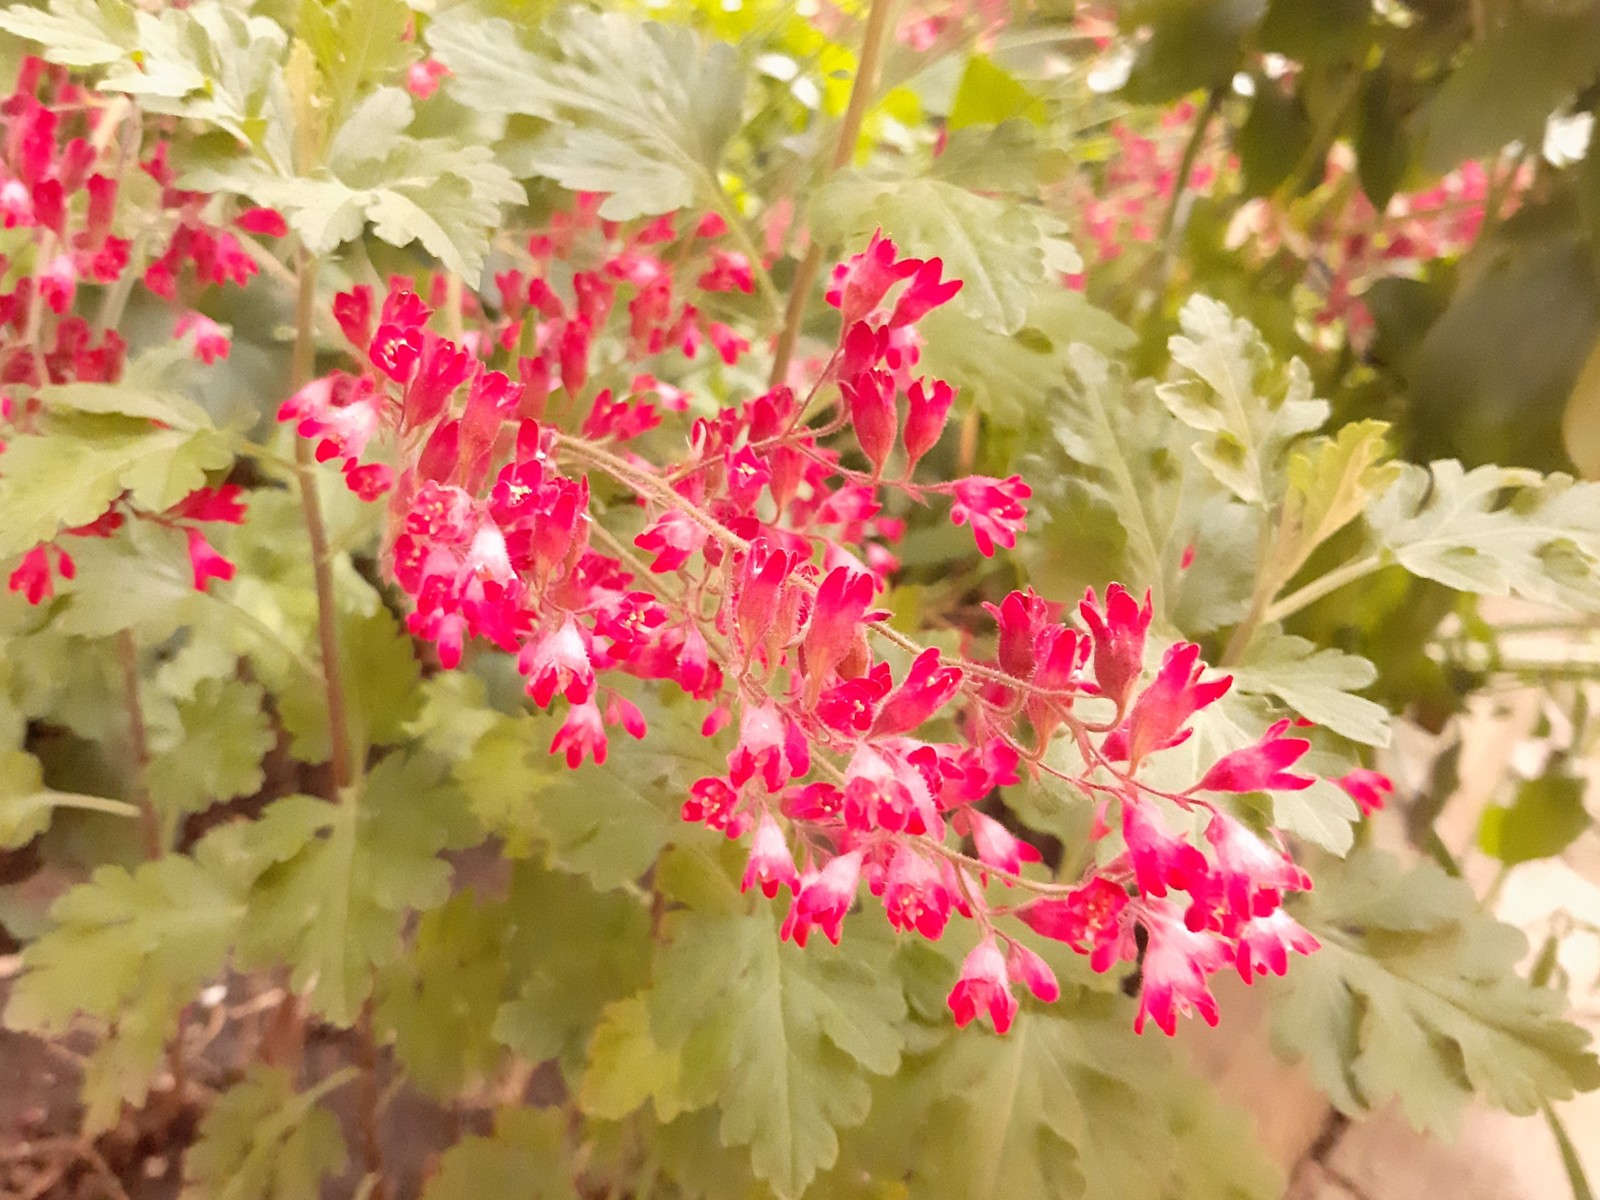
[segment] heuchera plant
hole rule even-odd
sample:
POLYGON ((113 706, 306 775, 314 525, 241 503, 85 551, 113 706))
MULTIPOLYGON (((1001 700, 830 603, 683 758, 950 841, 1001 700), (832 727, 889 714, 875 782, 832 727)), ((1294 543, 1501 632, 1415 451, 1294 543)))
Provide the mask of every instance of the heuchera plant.
MULTIPOLYGON (((1115 108, 1085 80, 1102 56, 1171 53, 1087 4, 1064 23, 997 4, 841 7, 812 22, 777 3, 588 8, 350 0, 303 6, 58 0, 0 10, 17 75, 0 117, 0 879, 31 872, 53 906, 0 885, 0 922, 24 943, 0 989, 10 1028, 83 1048, 71 1130, 29 1140, 17 1159, 63 1187, 253 1200, 546 1197, 1262 1198, 1286 1181, 1180 1052, 1185 1038, 1252 1036, 1224 1017, 1247 994, 1272 1011, 1272 1041, 1349 1118, 1398 1103, 1415 1126, 1448 1134, 1474 1095, 1526 1116, 1600 1081, 1600 1067, 1552 989, 1515 974, 1526 942, 1483 910, 1385 749, 1407 692, 1373 664, 1407 589, 1430 589, 1401 633, 1446 655, 1475 594, 1600 610, 1600 493, 1560 473, 1392 460, 1384 422, 1353 419, 1350 348, 1369 345, 1383 312, 1361 298, 1378 280, 1451 271, 1497 217, 1533 199, 1527 171, 1462 166, 1409 196, 1353 200, 1352 150, 1313 146, 1300 193, 1268 194, 1234 94, 1221 87, 1115 108), (1196 288, 1204 264, 1253 231, 1230 269, 1310 285, 1309 227, 1336 250, 1327 294, 1281 300, 1272 338, 1196 288), (1387 806, 1437 863, 1408 861, 1373 844, 1387 806), (1184 251, 1193 205, 1217 244, 1184 251)), ((1530 805, 1498 810, 1505 844, 1518 834, 1530 805)))

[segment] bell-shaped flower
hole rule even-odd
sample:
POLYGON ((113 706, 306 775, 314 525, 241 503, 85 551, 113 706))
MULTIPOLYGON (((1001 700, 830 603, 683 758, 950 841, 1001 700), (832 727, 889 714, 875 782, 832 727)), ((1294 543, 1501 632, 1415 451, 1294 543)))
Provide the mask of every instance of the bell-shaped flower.
POLYGON ((892 376, 882 370, 869 370, 839 382, 840 391, 846 402, 852 428, 864 454, 872 465, 874 474, 881 474, 883 467, 894 447, 897 432, 896 389, 892 376))
POLYGON ((781 887, 787 887, 793 892, 798 888, 799 879, 787 841, 780 826, 770 816, 763 818, 757 826, 751 845, 751 850, 741 885, 741 893, 759 885, 764 895, 770 899, 776 896, 781 887))
POLYGON ((1009 987, 1006 959, 991 936, 987 936, 965 957, 957 983, 949 994, 947 1002, 958 1028, 963 1028, 976 1018, 980 1010, 987 1011, 998 1034, 1008 1032, 1018 1010, 1018 1002, 1009 987))
POLYGON ((1139 1009, 1135 1019, 1135 1032, 1142 1032, 1148 1018, 1170 1036, 1175 1035, 1178 1017, 1194 1011, 1214 1028, 1218 1020, 1218 1006, 1208 984, 1209 977, 1229 961, 1229 947, 1212 935, 1190 931, 1171 911, 1169 906, 1149 906, 1144 916, 1148 939, 1142 963, 1142 981, 1139 1009))
POLYGON ((983 556, 992 557, 997 545, 1010 549, 1015 547, 1017 534, 1025 529, 1026 510, 1023 502, 1031 496, 1031 488, 1016 475, 1003 480, 986 477, 972 476, 954 482, 951 487, 954 500, 951 511, 951 522, 958 526, 970 524, 977 547, 983 556))
POLYGON ((1119 713, 1124 710, 1129 694, 1141 675, 1146 634, 1152 617, 1152 597, 1147 589, 1142 607, 1121 584, 1113 583, 1108 587, 1102 611, 1094 589, 1090 588, 1079 606, 1079 612, 1093 639, 1095 680, 1101 694, 1116 703, 1119 713))
POLYGON ((1225 675, 1206 681, 1200 680, 1206 666, 1199 662, 1200 647, 1192 642, 1171 646, 1165 653, 1156 679, 1142 691, 1134 702, 1123 738, 1107 737, 1106 753, 1127 759, 1134 768, 1148 753, 1182 743, 1191 733, 1184 726, 1193 714, 1221 697, 1231 685, 1233 677, 1225 675))
POLYGON ((599 708, 592 702, 573 705, 552 741, 550 754, 564 753, 569 768, 575 769, 581 765, 586 756, 592 757, 596 765, 601 765, 606 761, 608 742, 599 708))
POLYGON ((937 444, 947 422, 956 391, 944 380, 919 378, 912 383, 907 393, 907 414, 903 435, 903 442, 908 461, 908 472, 929 451, 937 444))
POLYGON ((908 732, 915 729, 952 698, 960 688, 963 674, 959 667, 942 665, 938 648, 928 648, 920 653, 910 669, 904 682, 887 699, 880 710, 873 727, 874 735, 890 735, 908 732))
POLYGON ((1394 791, 1394 784, 1388 776, 1380 772, 1365 768, 1356 768, 1335 781, 1359 806, 1364 816, 1370 816, 1384 807, 1386 800, 1394 791))
POLYGON ((1309 750, 1311 743, 1307 739, 1283 736, 1291 722, 1285 718, 1271 726, 1256 744, 1225 755, 1214 763, 1197 786, 1197 790, 1236 793, 1243 793, 1266 790, 1303 790, 1316 782, 1312 777, 1292 774, 1286 770, 1309 750))
POLYGON ((855 901, 864 855, 858 850, 835 857, 818 872, 807 871, 780 931, 780 937, 804 948, 812 928, 820 929, 833 944, 838 945, 843 918, 855 901))

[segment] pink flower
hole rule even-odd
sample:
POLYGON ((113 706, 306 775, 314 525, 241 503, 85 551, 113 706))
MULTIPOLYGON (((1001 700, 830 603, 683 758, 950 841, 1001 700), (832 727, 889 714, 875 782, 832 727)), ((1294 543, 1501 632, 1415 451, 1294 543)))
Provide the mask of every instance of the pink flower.
POLYGON ((773 703, 746 707, 741 717, 739 741, 729 758, 729 779, 735 787, 741 787, 753 777, 760 776, 768 792, 779 792, 790 779, 803 776, 810 768, 808 744, 798 726, 782 714, 773 703))
POLYGON ((1369 816, 1383 808, 1387 797, 1393 793, 1394 785, 1388 776, 1368 768, 1357 768, 1335 781, 1359 806, 1364 816, 1369 816))
POLYGON ((57 314, 63 314, 71 304, 75 293, 78 274, 72 255, 64 253, 55 257, 37 277, 35 286, 48 307, 57 314))
POLYGON ((574 770, 582 764, 586 756, 591 756, 598 766, 606 761, 608 742, 599 708, 592 702, 573 704, 551 743, 550 753, 556 754, 564 751, 568 767, 574 770))
POLYGON ((890 924, 899 931, 915 930, 930 940, 938 940, 946 927, 955 896, 940 866, 904 844, 894 850, 884 882, 882 898, 890 924))
POLYGON ((210 579, 232 580, 235 572, 235 565, 217 552, 207 541, 199 529, 191 526, 185 529, 192 571, 193 585, 197 591, 205 591, 210 579))
POLYGON ((993 936, 984 938, 967 956, 963 963, 958 981, 949 994, 947 1002, 958 1028, 963 1028, 975 1019, 980 1009, 986 1009, 997 1033, 1004 1034, 1008 1031, 1018 1010, 1018 1003, 1009 989, 1006 959, 996 945, 993 936))
POLYGON ((1040 851, 1032 845, 1017 838, 995 819, 974 810, 968 810, 966 815, 979 859, 987 865, 1014 875, 1019 874, 1023 863, 1041 861, 1040 851))
POLYGON ((1282 736, 1291 723, 1288 719, 1277 721, 1254 745, 1225 755, 1214 763, 1197 786, 1197 790, 1242 793, 1266 790, 1301 790, 1312 785, 1314 778, 1287 773, 1287 769, 1310 749, 1310 741, 1282 736))
POLYGON ((1235 964, 1244 982, 1249 985, 1255 975, 1273 974, 1281 977, 1287 972, 1288 952, 1292 950, 1302 955, 1309 955, 1320 948, 1319 940, 1280 908, 1266 916, 1252 919, 1238 932, 1238 945, 1235 955, 1235 964))
POLYGON ((405 88, 416 98, 425 100, 431 97, 437 90, 442 79, 453 73, 444 64, 430 57, 411 64, 406 71, 405 88))
POLYGON ((918 264, 909 284, 900 297, 889 322, 890 327, 900 327, 915 323, 929 311, 944 304, 962 288, 962 280, 941 281, 942 259, 935 257, 918 264))
POLYGON ((1140 892, 1147 896, 1164 897, 1169 887, 1187 890, 1206 876, 1209 864, 1198 848, 1170 833, 1147 801, 1126 796, 1122 800, 1122 822, 1124 838, 1140 892))
POLYGON ((795 556, 776 548, 766 538, 758 538, 752 544, 742 565, 736 602, 736 618, 741 641, 748 653, 753 653, 763 640, 778 614, 781 592, 795 565, 795 556))
POLYGON ((528 677, 527 692, 541 708, 548 707, 559 692, 572 704, 586 703, 594 693, 595 676, 584 638, 574 620, 569 616, 559 629, 523 646, 518 661, 519 671, 528 677))
POLYGON ((852 379, 840 381, 839 388, 846 401, 852 427, 863 452, 871 463, 875 475, 880 474, 896 440, 896 391, 894 381, 885 371, 863 371, 852 379))
POLYGON ((1060 987, 1054 973, 1042 957, 1018 941, 1012 940, 1009 945, 1006 957, 1006 970, 1008 978, 1023 983, 1038 1000, 1045 1003, 1053 1003, 1060 998, 1060 987))
POLYGON ((747 256, 739 252, 719 250, 712 253, 712 266, 699 277, 696 285, 704 291, 715 292, 737 291, 747 294, 753 294, 756 286, 753 269, 747 256))
POLYGON ((875 588, 870 575, 842 565, 830 571, 818 589, 816 600, 802 646, 806 671, 811 677, 814 693, 822 686, 826 678, 851 652, 864 617, 875 595, 875 588))
POLYGON ((1213 1028, 1218 1022, 1218 1007, 1208 985, 1208 977, 1228 962, 1229 953, 1226 945, 1209 935, 1192 932, 1173 916, 1168 908, 1149 908, 1145 923, 1149 938, 1142 964, 1143 972, 1139 1009, 1135 1021, 1135 1032, 1142 1032, 1147 1019, 1153 1018, 1159 1028, 1170 1036, 1175 1035, 1177 1018, 1194 1010, 1213 1028))
POLYGON ((424 335, 420 327, 390 322, 379 326, 368 348, 369 361, 392 381, 404 385, 409 381, 421 356, 424 344, 424 335))
POLYGON ((897 281, 915 273, 923 264, 917 259, 897 260, 898 249, 893 242, 883 237, 881 229, 874 232, 866 250, 834 268, 825 298, 830 305, 840 309, 844 326, 848 328, 874 310, 887 292, 897 281))
POLYGON ((912 383, 907 393, 908 408, 903 437, 904 446, 908 459, 908 472, 930 450, 938 443, 957 392, 944 380, 919 378, 912 383))
POLYGON ((1090 966, 1098 973, 1103 973, 1116 963, 1133 958, 1136 947, 1128 925, 1127 912, 1130 899, 1125 889, 1102 876, 1094 876, 1063 899, 1045 899, 1033 901, 1017 910, 1017 916, 1035 932, 1070 945, 1079 952, 1090 955, 1090 966))
POLYGON ((970 522, 977 547, 985 557, 993 557, 996 544, 1010 549, 1015 547, 1017 534, 1025 529, 1026 511, 1022 502, 1031 497, 1031 489, 1018 475, 1002 480, 978 476, 972 476, 955 482, 952 486, 954 501, 951 512, 951 521, 960 527, 970 522))
POLYGON ((798 888, 799 878, 785 837, 780 827, 771 817, 765 817, 757 827, 751 846, 751 851, 741 885, 742 893, 758 883, 764 895, 770 899, 775 897, 780 888, 786 886, 793 892, 798 888))
POLYGON ((1079 606, 1080 615, 1088 627, 1094 643, 1094 671, 1101 693, 1117 705, 1119 714, 1125 708, 1129 692, 1142 674, 1146 633, 1152 617, 1152 595, 1148 589, 1141 607, 1121 584, 1113 583, 1107 589, 1103 614, 1099 606, 1094 589, 1090 588, 1079 606))
POLYGON ((963 675, 959 667, 941 665, 941 657, 938 648, 928 648, 918 655, 901 686, 890 695, 879 712, 873 727, 874 735, 890 735, 908 732, 918 727, 954 696, 960 687, 963 675))
POLYGON ((191 331, 195 333, 193 357, 207 365, 214 363, 216 359, 228 357, 232 345, 227 332, 220 324, 197 312, 189 311, 180 315, 176 323, 174 337, 181 338, 191 331))
POLYGON ((691 785, 689 797, 683 805, 681 815, 684 820, 693 823, 704 823, 709 829, 725 831, 730 839, 739 836, 748 825, 748 817, 735 813, 739 800, 739 794, 726 780, 716 777, 705 777, 691 785))
POLYGON ((71 580, 75 574, 75 564, 66 552, 44 543, 27 552, 9 577, 8 590, 24 595, 30 605, 37 605, 53 596, 54 588, 48 551, 55 550, 59 572, 63 579, 71 580))
POLYGON ((789 912, 780 930, 780 937, 804 948, 812 928, 819 928, 832 943, 838 945, 843 918, 855 901, 863 857, 859 850, 833 858, 820 872, 807 872, 800 881, 800 888, 793 901, 789 912))
POLYGON ((1193 714, 1221 697, 1231 685, 1232 677, 1226 675, 1204 682, 1200 678, 1206 667, 1199 660, 1200 647, 1190 642, 1168 647, 1156 678, 1137 698, 1128 719, 1124 738, 1108 737, 1105 746, 1106 754, 1125 759, 1135 768, 1149 752, 1174 746, 1185 740, 1191 731, 1182 727, 1193 714))
POLYGON ((263 207, 254 207, 241 212, 235 219, 234 223, 239 229, 251 234, 268 237, 284 237, 289 230, 283 215, 273 208, 263 207))
POLYGON ((1025 591, 1012 591, 998 606, 985 602, 984 607, 996 620, 999 632, 998 659, 1001 669, 1024 682, 1032 678, 1036 664, 1038 643, 1050 621, 1049 605, 1030 588, 1025 591))
MULTIPOLYGON (((1206 837, 1212 846, 1216 861, 1207 889, 1200 889, 1196 899, 1201 901, 1208 889, 1217 893, 1231 915, 1240 922, 1269 914, 1278 906, 1283 891, 1309 890, 1312 882, 1306 872, 1280 850, 1270 847, 1240 822, 1227 814, 1216 812, 1207 826, 1206 837)), ((1190 913, 1191 927, 1198 922, 1198 914, 1190 913)))
POLYGON ((725 365, 734 365, 742 355, 750 350, 750 342, 724 323, 713 321, 706 325, 706 336, 718 353, 725 365))
POLYGON ((224 484, 217 488, 203 487, 192 492, 167 512, 173 517, 203 522, 219 522, 238 524, 243 522, 247 509, 241 498, 243 490, 239 484, 224 484))
POLYGON ((655 556, 650 568, 652 572, 660 573, 678 570, 687 564, 692 555, 704 545, 710 535, 703 527, 680 510, 674 509, 664 513, 649 527, 635 538, 634 544, 642 550, 655 556))

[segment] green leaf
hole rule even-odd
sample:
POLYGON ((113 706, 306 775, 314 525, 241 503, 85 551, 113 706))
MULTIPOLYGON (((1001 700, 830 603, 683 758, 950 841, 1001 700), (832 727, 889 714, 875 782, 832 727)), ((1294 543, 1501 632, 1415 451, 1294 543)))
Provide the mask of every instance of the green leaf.
POLYGON ((549 863, 561 870, 588 875, 600 888, 624 887, 639 879, 678 830, 691 839, 695 832, 676 817, 690 782, 658 748, 671 738, 653 727, 651 746, 615 742, 604 768, 591 763, 571 771, 548 752, 555 721, 525 716, 519 719, 502 718, 454 769, 483 825, 506 840, 509 853, 525 856, 542 843, 549 863))
POLYGON ((1274 594, 1300 570, 1313 551, 1352 521, 1399 477, 1401 464, 1385 462, 1387 423, 1369 420, 1343 425, 1334 438, 1320 438, 1293 452, 1287 466, 1287 488, 1267 569, 1277 584, 1274 594))
POLYGON ((215 430, 161 429, 145 421, 117 415, 70 415, 54 416, 44 433, 19 436, 8 440, 4 475, 0 477, 0 510, 7 514, 0 536, 0 558, 11 557, 55 536, 60 528, 87 524, 98 518, 125 490, 137 507, 156 512, 164 511, 207 482, 207 473, 228 466, 232 460, 229 436, 215 430))
POLYGON ((351 1076, 344 1072, 307 1093, 298 1094, 287 1070, 252 1063, 245 1077, 222 1092, 201 1123, 197 1140, 184 1156, 185 1184, 179 1200, 298 1200, 319 1194, 323 1181, 344 1171, 346 1150, 335 1114, 316 1104, 321 1095, 351 1076))
POLYGON ((909 1193, 914 1200, 1163 1200, 1167 1196, 1267 1198, 1280 1195, 1279 1181, 1259 1150, 1239 1134, 1237 1117, 1177 1070, 1165 1042, 1133 1035, 1121 998, 1069 995, 1047 1011, 1022 1013, 1005 1037, 971 1031, 949 1037, 931 1058, 922 1088, 935 1099, 909 1193), (1229 1155, 1195 1136, 1229 1136, 1229 1155))
POLYGON ((672 940, 659 958, 650 998, 652 1040, 664 1050, 680 1053, 682 1093, 701 1105, 714 1096, 721 1109, 721 1139, 727 1146, 750 1146, 752 1170, 781 1196, 798 1196, 838 1155, 837 1129, 861 1124, 871 1103, 866 1073, 889 1074, 898 1066, 903 1039, 897 1024, 906 1012, 900 987, 888 968, 888 945, 861 931, 837 948, 819 944, 804 950, 780 940, 767 904, 751 916, 685 916, 674 924, 672 940))
POLYGON ((1268 633, 1254 638, 1236 667, 1231 668, 1237 690, 1245 693, 1275 696, 1298 714, 1343 736, 1369 745, 1386 746, 1390 738, 1390 715, 1382 705, 1352 694, 1371 685, 1377 679, 1377 670, 1368 660, 1331 648, 1319 648, 1304 638, 1268 633))
MULTIPOLYGON (((421 700, 417 688, 420 671, 411 641, 386 608, 367 614, 339 613, 338 638, 350 736, 355 747, 390 744, 403 740, 407 723, 414 718, 421 700)), ((278 693, 279 715, 293 739, 294 755, 308 762, 326 761, 331 753, 325 699, 321 689, 299 686, 278 693)))
POLYGON ((635 991, 645 980, 651 944, 649 913, 643 897, 618 890, 598 891, 586 880, 523 862, 516 867, 506 911, 513 927, 505 954, 513 994, 496 1015, 493 1034, 529 1061, 559 1060, 568 1077, 576 1080, 581 1070, 584 1050, 607 1005, 635 991))
POLYGON ((186 625, 194 624, 205 610, 218 604, 216 598, 195 589, 186 541, 180 532, 141 521, 129 522, 116 537, 76 539, 68 544, 77 569, 75 580, 61 588, 71 599, 53 620, 57 632, 83 638, 106 638, 125 630, 137 632, 141 644, 158 644, 186 625))
POLYGON ((587 1116, 619 1121, 650 1100, 654 1100, 656 1118, 663 1123, 673 1121, 682 1111, 680 1096, 681 1061, 678 1054, 661 1050, 650 1036, 650 1008, 643 997, 632 997, 609 1005, 588 1046, 587 1063, 578 1096, 579 1106, 587 1116))
POLYGON ((20 38, 39 43, 50 61, 73 67, 96 67, 120 61, 137 39, 133 8, 113 0, 52 0, 46 9, 19 4, 0 11, 0 28, 20 38))
POLYGON ((466 1137, 443 1154, 438 1171, 423 1188, 421 1200, 483 1200, 487 1197, 527 1197, 531 1200, 577 1200, 565 1145, 564 1120, 560 1109, 505 1108, 497 1112, 493 1137, 466 1137))
POLYGON ((111 1022, 142 990, 166 987, 185 1001, 221 970, 244 908, 239 890, 215 862, 170 855, 129 870, 112 866, 97 867, 88 881, 67 891, 51 908, 52 930, 23 951, 24 972, 11 993, 5 1017, 8 1027, 44 1033, 64 1033, 76 1012, 111 1022))
POLYGON ((416 242, 452 270, 474 280, 480 274, 491 231, 500 225, 503 206, 522 203, 525 192, 487 146, 440 138, 415 138, 399 133, 411 123, 412 101, 401 89, 387 87, 367 96, 334 135, 327 166, 311 176, 289 177, 253 159, 235 159, 203 163, 184 173, 183 185, 199 190, 237 194, 280 210, 311 253, 326 254, 359 235, 370 221, 378 238, 400 248, 416 242))
POLYGON ((506 970, 504 954, 511 927, 504 904, 485 903, 470 891, 457 894, 441 907, 421 915, 412 948, 379 975, 377 1026, 394 1034, 396 1055, 413 1083, 439 1098, 453 1096, 465 1083, 490 1075, 500 1058, 501 1048, 493 1036, 494 1019, 502 1002, 506 970))
POLYGON ((1520 782, 1511 806, 1488 806, 1481 816, 1477 843, 1483 851, 1508 866, 1558 855, 1591 826, 1592 820, 1584 805, 1585 780, 1559 767, 1541 776, 1520 782))
POLYGON ((535 140, 527 160, 532 169, 571 190, 608 193, 598 212, 606 219, 624 220, 722 200, 717 178, 723 149, 740 126, 745 79, 735 48, 717 41, 703 48, 691 30, 638 21, 621 13, 598 13, 576 7, 565 10, 547 27, 560 56, 526 51, 509 22, 445 18, 430 26, 429 39, 435 56, 455 73, 448 85, 458 100, 480 111, 537 116, 552 122, 535 140))
POLYGON ((1433 96, 1425 116, 1426 139, 1422 161, 1430 171, 1444 172, 1464 161, 1494 153, 1511 142, 1539 136, 1549 115, 1580 88, 1592 82, 1600 63, 1600 13, 1581 7, 1569 12, 1536 8, 1507 15, 1502 25, 1475 43, 1433 96))
POLYGON ((208 808, 211 804, 255 793, 263 782, 262 760, 277 740, 263 705, 265 694, 261 686, 239 680, 201 680, 193 696, 177 701, 179 728, 171 733, 170 744, 158 749, 149 766, 147 778, 152 800, 169 819, 208 808))
POLYGON ((239 854, 252 864, 256 880, 249 897, 249 918, 241 934, 240 951, 254 963, 290 962, 292 986, 308 991, 311 1007, 334 1024, 352 1024, 371 990, 373 969, 387 966, 401 954, 401 932, 410 913, 438 907, 449 898, 450 866, 439 857, 441 851, 470 844, 475 833, 459 792, 442 781, 442 769, 423 758, 396 753, 389 756, 336 805, 306 796, 291 796, 272 803, 259 820, 237 832, 239 854))
POLYGON ((1265 343, 1250 322, 1234 317, 1227 307, 1204 296, 1191 297, 1178 315, 1182 332, 1167 343, 1174 363, 1190 377, 1158 386, 1157 393, 1176 417, 1207 436, 1193 448, 1196 455, 1241 501, 1258 504, 1270 502, 1281 493, 1284 450, 1296 438, 1319 427, 1328 419, 1329 405, 1312 397, 1309 371, 1299 359, 1291 360, 1280 381, 1265 343), (1273 399, 1263 392, 1282 393, 1273 399))
POLYGON ((1379 541, 1407 571, 1463 591, 1497 595, 1512 594, 1581 611, 1595 611, 1600 599, 1600 484, 1576 483, 1568 477, 1484 465, 1467 472, 1455 461, 1434 462, 1429 468, 1408 466, 1395 485, 1368 508, 1367 517, 1379 541))
POLYGON ((1197 437, 1165 409, 1148 385, 1129 385, 1124 374, 1089 346, 1068 349, 1065 387, 1052 406, 1050 432, 1061 456, 1043 451, 1027 474, 1037 482, 1036 528, 1022 546, 1033 575, 1053 591, 1103 585, 1106 578, 1117 578, 1136 590, 1149 587, 1161 619, 1198 634, 1241 618, 1255 581, 1255 557, 1261 520, 1258 510, 1236 502, 1190 451, 1197 437), (1060 577, 1064 564, 1083 559, 1082 541, 1119 530, 1123 540, 1092 575, 1060 577), (1184 568, 1185 550, 1193 548, 1193 564, 1184 568))
POLYGON ((1513 970, 1528 948, 1522 933, 1487 916, 1467 886, 1428 862, 1406 871, 1389 855, 1367 849, 1319 874, 1316 889, 1294 908, 1294 915, 1323 942, 1320 951, 1294 964, 1283 984, 1273 1023, 1274 1044, 1286 1058, 1305 1059, 1315 1079, 1342 1113, 1361 1116, 1397 1097, 1410 1122, 1420 1129, 1450 1135, 1473 1094, 1516 1115, 1531 1115, 1544 1103, 1600 1086, 1600 1062, 1586 1048, 1590 1035, 1562 1018, 1563 997, 1527 984, 1513 970))
POLYGON ((974 54, 967 60, 947 120, 947 128, 953 131, 976 125, 998 125, 1015 118, 1028 118, 1038 122, 1043 116, 1043 107, 1039 99, 1013 75, 982 54, 974 54))
POLYGON ((321 73, 343 109, 348 110, 363 84, 391 81, 415 56, 414 45, 406 36, 414 12, 403 0, 313 0, 300 3, 294 32, 310 46, 321 73))

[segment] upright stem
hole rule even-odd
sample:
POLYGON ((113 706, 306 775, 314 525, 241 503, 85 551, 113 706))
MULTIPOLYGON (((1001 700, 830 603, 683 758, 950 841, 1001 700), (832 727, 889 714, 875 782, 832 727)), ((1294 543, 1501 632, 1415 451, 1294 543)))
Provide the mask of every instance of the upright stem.
MULTIPOLYGON (((154 861, 163 855, 163 841, 160 823, 148 786, 149 768, 152 760, 143 713, 137 642, 131 629, 124 629, 118 634, 117 645, 119 662, 122 674, 130 744, 133 758, 133 787, 137 806, 145 859, 154 861)), ((173 1078, 174 1094, 181 1103, 186 1091, 186 1069, 183 1056, 185 1009, 179 1009, 176 1031, 166 1047, 168 1066, 173 1078)))
MULTIPOLYGON (((341 791, 350 785, 354 776, 338 638, 336 602, 326 528, 322 514, 310 441, 300 438, 296 440, 296 469, 305 526, 311 551, 325 698, 329 723, 332 776, 331 802, 339 803, 341 791)), ((297 390, 311 380, 314 364, 315 271, 303 248, 297 258, 298 298, 296 312, 296 333, 291 362, 291 386, 297 390)))
MULTIPOLYGON (((331 775, 328 800, 341 804, 358 771, 348 725, 347 706, 338 641, 337 610, 329 542, 320 504, 314 463, 309 440, 296 439, 296 472, 312 562, 325 699, 329 723, 331 775)), ((369 1006, 364 1007, 356 1028, 362 1076, 359 1118, 364 1166, 372 1181, 369 1200, 385 1200, 387 1189, 378 1134, 380 1101, 377 1083, 377 1051, 369 1006)), ((297 250, 296 269, 297 284, 296 331, 291 360, 291 386, 297 390, 311 380, 314 370, 314 325, 316 306, 316 278, 314 264, 303 248, 297 250)))
MULTIPOLYGON (((859 63, 844 116, 841 121, 827 171, 829 175, 847 166, 853 158, 862 123, 876 85, 893 0, 872 0, 867 17, 859 63)), ((822 259, 822 247, 813 237, 793 276, 783 324, 775 349, 770 385, 777 386, 786 379, 809 299, 822 259)))

